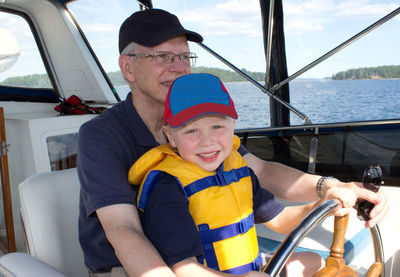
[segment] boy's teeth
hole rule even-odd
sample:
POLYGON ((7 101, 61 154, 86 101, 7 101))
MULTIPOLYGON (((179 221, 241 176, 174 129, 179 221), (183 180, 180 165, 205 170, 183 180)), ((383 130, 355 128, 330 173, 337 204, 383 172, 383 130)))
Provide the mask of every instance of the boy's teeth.
POLYGON ((216 152, 210 152, 212 153, 207 153, 199 154, 199 155, 204 157, 208 157, 212 156, 216 154, 216 152))

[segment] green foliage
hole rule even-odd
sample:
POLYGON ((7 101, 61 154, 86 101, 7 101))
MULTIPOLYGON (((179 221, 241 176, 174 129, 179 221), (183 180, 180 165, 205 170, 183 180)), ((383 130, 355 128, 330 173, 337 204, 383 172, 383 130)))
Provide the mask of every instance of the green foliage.
MULTIPOLYGON (((224 82, 238 82, 247 81, 245 78, 241 76, 237 73, 233 71, 226 70, 217 68, 201 67, 196 67, 192 69, 193 74, 194 73, 207 73, 212 74, 218 77, 224 82)), ((251 72, 243 68, 241 70, 248 75, 254 79, 258 81, 265 81, 265 73, 257 72, 251 72)))
POLYGON ((10 77, 6 79, 1 83, 2 85, 17 86, 23 87, 38 88, 51 88, 53 87, 47 74, 34 74, 32 75, 21 76, 15 77, 10 77))
MULTIPOLYGON (((30 75, 15 77, 10 77, 6 79, 1 83, 2 85, 17 86, 29 87, 34 88, 53 88, 47 74, 33 74, 35 75, 30 75)), ((192 73, 209 73, 218 76, 222 81, 227 82, 237 82, 246 81, 246 79, 241 76, 238 73, 231 71, 217 68, 201 67, 196 67, 192 69, 192 73)), ((108 72, 107 74, 110 80, 114 86, 119 86, 127 84, 120 71, 108 72)), ((258 81, 265 81, 265 73, 247 71, 245 68, 241 70, 253 78, 258 81)))
MULTIPOLYGON (((238 74, 238 73, 231 71, 218 68, 202 67, 196 67, 192 68, 192 73, 207 73, 212 74, 219 77, 223 82, 240 82, 247 80, 238 74)), ((122 75, 120 71, 111 72, 107 73, 114 86, 126 85, 127 84, 122 75)), ((265 81, 265 73, 247 71, 245 68, 241 70, 253 78, 258 81, 265 81)))
POLYGON ((400 78, 400 66, 390 65, 392 66, 384 66, 364 68, 354 69, 350 69, 346 71, 342 71, 333 75, 332 78, 334 80, 342 80, 365 79, 383 79, 400 78))

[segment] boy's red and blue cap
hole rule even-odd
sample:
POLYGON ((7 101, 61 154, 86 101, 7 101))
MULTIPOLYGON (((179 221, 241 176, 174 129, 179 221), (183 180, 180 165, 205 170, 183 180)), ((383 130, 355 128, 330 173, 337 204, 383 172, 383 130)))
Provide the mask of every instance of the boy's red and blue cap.
POLYGON ((173 83, 170 88, 165 102, 164 119, 164 124, 168 124, 172 127, 178 127, 193 119, 198 116, 211 113, 225 115, 237 119, 238 116, 235 110, 234 103, 225 87, 219 78, 213 75, 205 73, 194 73, 178 77, 173 83))

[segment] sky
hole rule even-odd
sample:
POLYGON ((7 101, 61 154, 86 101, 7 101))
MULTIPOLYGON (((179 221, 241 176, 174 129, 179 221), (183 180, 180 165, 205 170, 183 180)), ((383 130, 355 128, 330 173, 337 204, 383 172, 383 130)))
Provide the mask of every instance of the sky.
MULTIPOLYGON (((284 0, 284 24, 289 76, 301 69, 400 6, 400 0, 284 0)), ((265 72, 265 61, 259 2, 259 0, 153 0, 154 8, 162 8, 176 14, 185 28, 198 32, 204 37, 204 44, 233 63, 236 67, 259 72, 265 72)), ((119 26, 125 18, 139 8, 136 0, 80 0, 73 2, 68 6, 78 21, 107 72, 118 70, 118 58, 117 43, 119 26)), ((304 78, 320 78, 329 77, 338 72, 352 68, 386 65, 400 65, 400 14, 395 19, 384 24, 372 33, 368 34, 326 61, 300 76, 304 78)), ((34 62, 33 48, 24 45, 27 31, 21 31, 21 20, 10 20, 0 13, 0 28, 9 28, 16 36, 22 50, 19 59, 12 69, 0 74, 0 81, 16 72, 37 73, 43 73, 44 68, 28 66, 34 62)), ((197 66, 227 68, 197 45, 190 43, 191 50, 199 55, 197 66)))

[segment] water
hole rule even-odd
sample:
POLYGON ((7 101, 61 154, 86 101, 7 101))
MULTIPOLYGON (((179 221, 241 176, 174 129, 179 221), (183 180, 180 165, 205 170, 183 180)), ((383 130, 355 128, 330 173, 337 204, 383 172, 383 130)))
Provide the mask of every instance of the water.
MULTIPOLYGON (((340 81, 336 80, 314 79, 299 79, 290 83, 291 99, 290 98, 291 105, 309 117, 312 123, 331 123, 385 119, 400 119, 400 80, 346 80, 340 81)), ((230 93, 239 116, 236 125, 236 129, 266 127, 270 126, 269 107, 269 97, 262 92, 252 84, 246 82, 242 83, 225 83, 227 89, 230 93)), ((298 116, 291 112, 291 125, 301 125, 305 123, 298 116)), ((130 89, 126 87, 119 87, 118 90, 123 100, 126 94, 130 89)))

